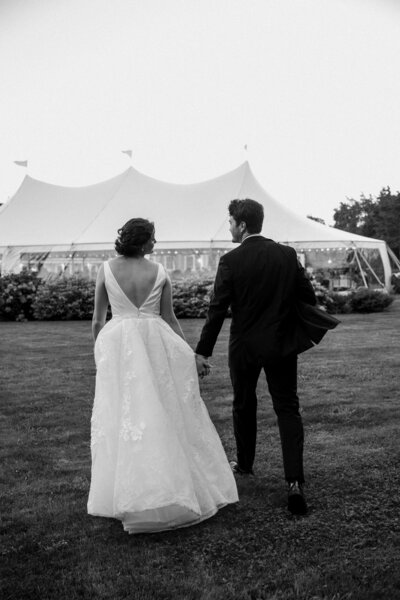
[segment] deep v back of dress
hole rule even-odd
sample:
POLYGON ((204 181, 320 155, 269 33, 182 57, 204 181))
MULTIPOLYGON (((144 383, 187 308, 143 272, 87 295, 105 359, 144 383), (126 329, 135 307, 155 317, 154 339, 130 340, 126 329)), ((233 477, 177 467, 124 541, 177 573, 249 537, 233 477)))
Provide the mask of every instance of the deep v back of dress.
POLYGON ((112 311, 113 317, 122 316, 132 316, 149 315, 158 316, 160 313, 160 306, 162 290, 166 279, 166 274, 163 266, 159 262, 157 265, 157 271, 155 280, 149 292, 140 306, 136 306, 123 290, 112 270, 109 261, 104 263, 105 283, 112 311))

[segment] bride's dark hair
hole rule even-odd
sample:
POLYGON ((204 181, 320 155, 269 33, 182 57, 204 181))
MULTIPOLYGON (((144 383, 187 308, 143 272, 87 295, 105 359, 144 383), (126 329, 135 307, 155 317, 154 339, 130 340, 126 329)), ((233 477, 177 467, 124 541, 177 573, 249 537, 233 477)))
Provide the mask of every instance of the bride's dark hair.
POLYGON ((136 257, 144 254, 143 253, 142 246, 149 241, 154 231, 154 223, 142 218, 132 218, 124 224, 124 226, 118 230, 118 237, 115 243, 115 250, 121 255, 131 257, 136 257))

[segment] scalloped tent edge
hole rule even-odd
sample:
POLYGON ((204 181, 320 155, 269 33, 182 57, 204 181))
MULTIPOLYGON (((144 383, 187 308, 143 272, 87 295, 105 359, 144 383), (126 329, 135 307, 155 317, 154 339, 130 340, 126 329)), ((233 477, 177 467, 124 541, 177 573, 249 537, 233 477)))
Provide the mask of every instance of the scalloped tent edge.
POLYGON ((383 263, 385 288, 390 290, 391 267, 388 251, 385 241, 352 234, 316 222, 300 215, 277 201, 268 194, 254 176, 247 161, 234 170, 204 182, 189 184, 177 184, 164 182, 143 174, 132 167, 112 178, 95 184, 81 187, 60 186, 37 180, 27 174, 16 193, 0 210, 0 250, 3 273, 18 272, 21 254, 61 252, 67 257, 77 251, 113 250, 117 229, 130 218, 140 216, 155 221, 158 250, 189 249, 226 251, 232 248, 228 227, 227 205, 231 199, 249 197, 263 204, 265 212, 263 235, 276 241, 297 248, 377 248, 383 263))

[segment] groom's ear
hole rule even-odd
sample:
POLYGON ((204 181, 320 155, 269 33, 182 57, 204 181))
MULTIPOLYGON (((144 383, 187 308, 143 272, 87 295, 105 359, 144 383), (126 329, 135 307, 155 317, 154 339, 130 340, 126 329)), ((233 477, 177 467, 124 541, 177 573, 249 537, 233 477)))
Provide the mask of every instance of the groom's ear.
POLYGON ((241 221, 239 225, 239 227, 242 233, 244 233, 247 229, 247 224, 243 221, 241 221))

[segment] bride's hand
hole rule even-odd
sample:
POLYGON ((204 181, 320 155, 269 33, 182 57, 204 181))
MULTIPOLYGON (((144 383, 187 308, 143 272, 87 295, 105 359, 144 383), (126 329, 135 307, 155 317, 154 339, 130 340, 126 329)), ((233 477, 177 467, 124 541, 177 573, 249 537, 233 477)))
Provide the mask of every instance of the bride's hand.
POLYGON ((208 358, 201 355, 196 354, 195 356, 196 362, 197 372, 199 377, 202 378, 205 376, 209 375, 211 370, 211 366, 208 360, 208 358))

